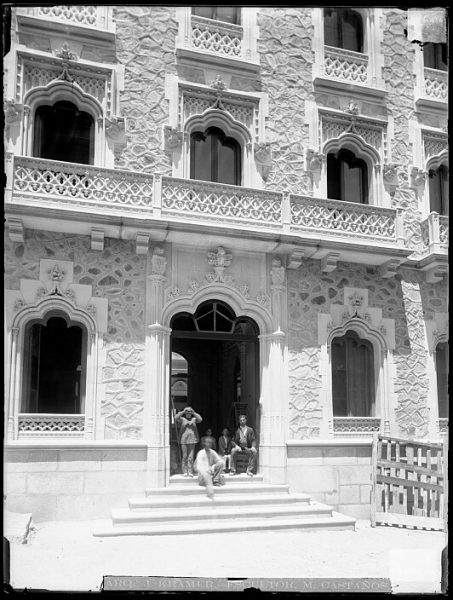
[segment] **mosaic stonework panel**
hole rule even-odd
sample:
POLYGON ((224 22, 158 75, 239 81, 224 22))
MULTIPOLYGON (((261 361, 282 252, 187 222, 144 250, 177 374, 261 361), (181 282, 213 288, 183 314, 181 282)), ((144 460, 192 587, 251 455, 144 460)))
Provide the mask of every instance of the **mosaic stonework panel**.
POLYGON ((291 437, 299 439, 315 438, 319 437, 321 424, 323 416, 319 398, 321 390, 321 383, 319 375, 319 352, 317 347, 303 349, 300 353, 290 355, 289 362, 289 380, 290 388, 289 411, 289 424, 291 437))
POLYGON ((159 172, 165 175, 171 175, 170 157, 162 150, 162 127, 168 124, 168 102, 165 98, 165 74, 176 74, 175 61, 175 39, 177 32, 177 24, 174 18, 174 8, 159 6, 148 7, 123 5, 116 7, 115 15, 117 34, 117 61, 125 66, 125 83, 120 102, 123 115, 127 115, 127 146, 119 158, 116 167, 147 173, 159 172))
POLYGON ((115 343, 109 345, 106 352, 106 365, 102 371, 102 382, 105 387, 105 399, 101 407, 101 414, 105 420, 105 439, 140 438, 143 424, 144 359, 144 345, 115 343))

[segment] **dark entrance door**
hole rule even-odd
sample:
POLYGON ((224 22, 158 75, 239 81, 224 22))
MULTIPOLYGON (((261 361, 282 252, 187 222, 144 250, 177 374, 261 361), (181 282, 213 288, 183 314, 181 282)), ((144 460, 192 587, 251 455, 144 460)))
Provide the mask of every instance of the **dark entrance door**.
POLYGON ((238 413, 246 412, 248 418, 248 422, 259 435, 258 394, 258 328, 252 320, 236 316, 228 306, 218 300, 201 304, 194 315, 186 314, 176 315, 172 321, 171 349, 172 353, 170 419, 172 452, 171 475, 180 472, 180 460, 177 442, 177 432, 172 415, 189 404, 204 420, 198 427, 200 438, 209 428, 217 441, 224 427, 228 427, 232 435, 237 425, 238 413))

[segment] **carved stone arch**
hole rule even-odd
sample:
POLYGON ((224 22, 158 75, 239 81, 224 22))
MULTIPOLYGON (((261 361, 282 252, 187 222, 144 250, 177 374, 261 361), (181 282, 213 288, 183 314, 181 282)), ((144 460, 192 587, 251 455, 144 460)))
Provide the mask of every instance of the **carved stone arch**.
POLYGON ((442 166, 446 166, 448 168, 449 165, 448 152, 447 150, 444 150, 437 155, 431 156, 426 162, 426 171, 435 170, 442 166))
POLYGON ((33 319, 46 319, 49 312, 55 311, 59 311, 68 317, 71 323, 79 323, 84 325, 89 335, 94 335, 97 330, 96 322, 92 315, 85 310, 76 306, 69 300, 63 297, 54 297, 44 298, 37 303, 32 305, 26 305, 17 312, 12 321, 11 325, 11 329, 17 329, 22 330, 27 323, 33 319))
POLYGON ((162 325, 169 328, 172 317, 181 312, 186 312, 194 314, 198 306, 203 302, 215 299, 222 301, 229 305, 237 316, 241 316, 252 318, 257 324, 259 329, 260 335, 274 332, 272 316, 268 310, 254 302, 247 300, 241 295, 239 291, 221 284, 213 284, 204 287, 191 296, 181 296, 167 303, 162 313, 162 325))
POLYGON ((336 337, 344 336, 349 331, 353 331, 359 335, 363 339, 370 341, 375 349, 379 350, 379 356, 381 360, 384 357, 388 350, 387 342, 384 336, 376 329, 365 321, 360 319, 353 318, 346 321, 341 325, 330 330, 327 337, 327 348, 330 353, 332 340, 336 337))
POLYGON ((29 106, 32 115, 37 107, 41 105, 45 102, 54 103, 61 100, 69 101, 74 103, 78 109, 87 112, 96 120, 103 116, 103 108, 99 101, 91 95, 86 93, 76 82, 71 82, 63 80, 54 80, 45 86, 37 87, 30 90, 24 97, 24 105, 29 106))
POLYGON ((247 127, 235 119, 226 111, 215 108, 210 108, 200 115, 194 115, 187 120, 184 126, 184 132, 189 136, 194 131, 198 129, 204 130, 212 126, 220 128, 227 136, 235 138, 240 143, 243 148, 252 142, 252 135, 247 127))
POLYGON ((378 151, 373 147, 364 141, 362 137, 356 134, 349 132, 344 132, 336 138, 330 139, 325 142, 322 152, 326 155, 331 152, 335 152, 345 148, 355 153, 357 157, 365 160, 371 172, 374 167, 380 163, 380 156, 378 151))

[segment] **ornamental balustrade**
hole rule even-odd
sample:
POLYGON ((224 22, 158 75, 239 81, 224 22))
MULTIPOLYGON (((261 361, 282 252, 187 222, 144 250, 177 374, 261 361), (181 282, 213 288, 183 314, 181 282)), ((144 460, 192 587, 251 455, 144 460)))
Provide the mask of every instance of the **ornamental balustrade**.
POLYGON ((312 231, 317 232, 321 231, 350 236, 393 242, 400 238, 402 226, 400 214, 394 209, 342 201, 290 195, 291 209, 291 231, 312 231))
POLYGON ((221 22, 206 18, 192 15, 191 18, 191 47, 198 50, 207 51, 216 54, 236 58, 242 58, 243 54, 243 30, 242 26, 221 22))
POLYGON ((425 94, 428 98, 438 100, 443 102, 447 102, 448 90, 448 72, 425 67, 424 70, 424 82, 425 94))
POLYGON ((324 46, 324 72, 326 76, 345 81, 362 84, 366 84, 369 79, 369 60, 367 55, 361 53, 334 47, 324 46))
POLYGON ((230 185, 174 178, 162 177, 162 215, 179 216, 185 219, 189 218, 206 219, 217 221, 257 225, 264 227, 280 228, 282 221, 282 194, 230 185))
POLYGON ((85 433, 85 414, 53 414, 31 413, 22 413, 18 415, 18 437, 50 436, 48 435, 60 436, 83 437, 85 433))
POLYGON ((436 212, 432 212, 425 220, 420 223, 422 243, 430 253, 448 253, 449 239, 449 220, 447 216, 440 215, 436 212))
MULTIPOLYGON (((148 218, 177 220, 181 222, 218 223, 279 233, 286 232, 296 234, 324 234, 339 239, 373 241, 387 244, 404 246, 402 231, 402 210, 306 196, 288 195, 277 192, 209 182, 140 173, 30 157, 15 156, 13 166, 13 188, 12 203, 29 202, 67 208, 128 212, 148 218)), ((439 222, 439 238, 445 246, 448 242, 448 220, 442 217, 439 222)))
POLYGON ((352 435, 365 435, 380 431, 381 419, 376 417, 333 417, 333 426, 334 434, 339 436, 343 435, 347 436, 352 435))
POLYGON ((25 197, 32 196, 45 200, 56 200, 60 202, 69 202, 75 206, 103 205, 110 207, 121 207, 127 210, 149 211, 152 203, 153 187, 153 176, 135 172, 105 169, 84 165, 30 157, 14 157, 14 193, 25 197))
POLYGON ((49 20, 74 24, 80 26, 85 26, 110 30, 112 25, 109 15, 109 7, 105 6, 69 5, 51 5, 49 6, 40 6, 28 9, 35 16, 45 18, 49 20))

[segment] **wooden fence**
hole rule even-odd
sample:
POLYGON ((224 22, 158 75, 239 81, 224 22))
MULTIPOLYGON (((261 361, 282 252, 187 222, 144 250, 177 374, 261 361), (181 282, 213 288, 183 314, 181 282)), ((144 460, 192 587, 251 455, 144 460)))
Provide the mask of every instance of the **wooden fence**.
POLYGON ((385 524, 446 531, 447 527, 448 486, 447 475, 447 464, 448 458, 447 443, 430 443, 387 437, 376 433, 373 440, 372 459, 371 524, 373 528, 378 524, 385 524))

